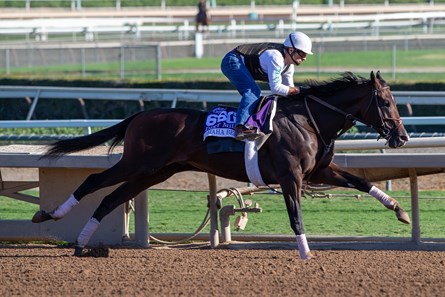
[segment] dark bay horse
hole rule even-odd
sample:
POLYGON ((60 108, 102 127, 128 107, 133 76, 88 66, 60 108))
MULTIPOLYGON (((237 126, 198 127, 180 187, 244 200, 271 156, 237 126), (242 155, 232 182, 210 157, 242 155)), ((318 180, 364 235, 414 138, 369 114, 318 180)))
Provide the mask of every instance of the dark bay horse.
MULTIPOLYGON (((332 162, 334 154, 334 141, 339 134, 353 126, 357 120, 376 130, 391 148, 402 147, 409 138, 399 116, 395 101, 388 86, 379 73, 371 72, 369 80, 349 73, 337 79, 323 82, 309 82, 310 88, 303 94, 279 98, 273 125, 273 133, 261 148, 258 157, 260 171, 265 184, 280 184, 286 205, 291 227, 295 233, 301 259, 312 258, 305 235, 300 204, 304 183, 324 184, 355 189, 372 195, 386 207, 394 211, 400 221, 409 224, 410 220, 408 215, 395 200, 366 180, 348 173, 332 162)), ((176 173, 190 170, 206 172, 222 177, 245 182, 249 182, 244 163, 244 153, 224 153, 208 154, 203 137, 206 112, 189 109, 154 109, 138 113, 113 126, 89 135, 59 141, 52 145, 43 157, 54 157, 94 147, 111 140, 111 149, 124 140, 124 150, 121 160, 112 167, 100 173, 90 175, 65 202, 49 213, 42 210, 34 215, 33 222, 38 223, 51 219, 56 220, 60 219, 85 196, 102 188, 122 183, 117 189, 105 197, 81 232, 76 243, 75 255, 80 255, 103 218, 119 205, 128 201, 142 191, 169 178, 176 173)))

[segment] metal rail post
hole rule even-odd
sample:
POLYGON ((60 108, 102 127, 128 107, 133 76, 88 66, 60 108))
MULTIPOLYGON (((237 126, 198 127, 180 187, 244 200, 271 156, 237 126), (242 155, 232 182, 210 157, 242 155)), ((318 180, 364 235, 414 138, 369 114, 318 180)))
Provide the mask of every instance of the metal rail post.
POLYGON ((134 200, 135 204, 135 240, 137 245, 141 247, 149 247, 149 232, 148 223, 149 219, 148 214, 148 191, 144 191, 136 196, 134 200))
POLYGON ((420 230, 420 226, 419 205, 418 186, 417 177, 417 173, 415 168, 410 168, 409 170, 410 182, 411 197, 412 213, 412 241, 418 244, 419 243, 421 242, 420 230))
POLYGON ((216 179, 215 175, 208 173, 209 189, 209 198, 210 220, 210 242, 211 248, 216 248, 219 244, 219 240, 218 219, 217 198, 217 194, 216 179))

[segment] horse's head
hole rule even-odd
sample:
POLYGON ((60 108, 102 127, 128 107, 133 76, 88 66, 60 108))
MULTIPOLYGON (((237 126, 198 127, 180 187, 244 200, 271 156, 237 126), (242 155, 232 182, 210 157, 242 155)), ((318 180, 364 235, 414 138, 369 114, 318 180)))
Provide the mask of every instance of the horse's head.
POLYGON ((389 147, 394 148, 403 146, 409 138, 401 119, 397 109, 396 102, 391 92, 389 87, 380 75, 380 71, 377 71, 376 76, 372 70, 370 77, 372 88, 372 96, 367 108, 365 109, 362 115, 363 119, 367 124, 378 132, 382 138, 386 139, 389 147))
POLYGON ((376 130, 380 135, 380 137, 386 139, 388 144, 391 148, 395 148, 403 146, 409 138, 400 118, 394 98, 388 86, 378 71, 376 75, 372 71, 370 80, 357 76, 350 72, 345 72, 341 78, 329 81, 322 82, 314 81, 308 81, 309 88, 303 93, 297 95, 299 99, 303 98, 305 103, 306 109, 311 119, 311 121, 318 131, 325 131, 324 140, 334 135, 338 138, 339 124, 343 132, 354 124, 355 121, 359 121, 376 130), (338 117, 330 118, 326 118, 326 109, 330 109, 338 117), (337 118, 337 123, 333 122, 337 118))

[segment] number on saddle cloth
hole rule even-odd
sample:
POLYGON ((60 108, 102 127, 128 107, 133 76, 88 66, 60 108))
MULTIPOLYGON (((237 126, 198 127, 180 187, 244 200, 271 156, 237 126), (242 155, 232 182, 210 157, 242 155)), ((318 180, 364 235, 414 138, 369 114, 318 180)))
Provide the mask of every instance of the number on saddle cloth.
POLYGON ((236 108, 227 106, 216 106, 211 109, 208 114, 205 122, 203 139, 206 140, 207 137, 228 137, 235 138, 235 130, 234 130, 236 114, 236 108))

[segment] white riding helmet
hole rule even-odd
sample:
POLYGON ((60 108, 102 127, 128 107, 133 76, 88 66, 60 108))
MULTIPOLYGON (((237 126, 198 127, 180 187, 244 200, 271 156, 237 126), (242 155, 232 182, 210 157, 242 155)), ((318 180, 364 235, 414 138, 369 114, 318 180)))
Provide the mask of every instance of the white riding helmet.
POLYGON ((284 46, 294 48, 302 51, 307 54, 312 55, 313 55, 312 51, 312 42, 310 38, 305 34, 301 32, 293 32, 295 33, 290 33, 284 42, 284 46))

